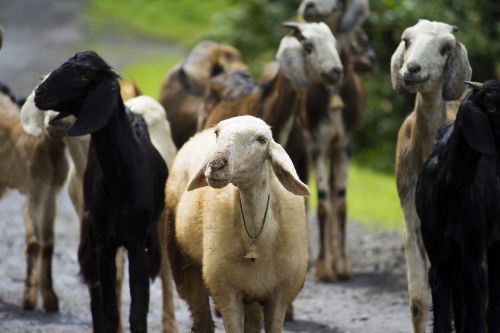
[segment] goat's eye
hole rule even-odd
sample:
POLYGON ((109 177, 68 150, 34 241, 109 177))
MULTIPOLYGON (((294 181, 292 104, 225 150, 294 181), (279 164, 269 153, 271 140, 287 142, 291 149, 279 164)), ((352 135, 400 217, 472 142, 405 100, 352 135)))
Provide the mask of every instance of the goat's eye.
POLYGON ((219 135, 219 131, 217 128, 214 132, 214 133, 216 137, 217 139, 219 135))
POLYGON ((90 80, 85 74, 81 74, 83 75, 80 75, 80 80, 83 82, 88 82, 90 80))
POLYGON ((267 142, 267 138, 263 136, 259 136, 255 139, 261 144, 266 144, 267 142))
POLYGON ((304 49, 307 54, 311 54, 314 50, 314 45, 312 43, 307 42, 303 43, 303 45, 304 49))
POLYGON ((496 107, 494 105, 491 105, 487 106, 487 111, 491 113, 495 113, 496 111, 496 107))
POLYGON ((447 44, 443 45, 440 49, 440 53, 443 57, 445 55, 450 51, 451 47, 449 44, 447 44))
POLYGON ((410 41, 406 38, 402 39, 402 40, 404 44, 404 47, 407 49, 410 45, 410 41))

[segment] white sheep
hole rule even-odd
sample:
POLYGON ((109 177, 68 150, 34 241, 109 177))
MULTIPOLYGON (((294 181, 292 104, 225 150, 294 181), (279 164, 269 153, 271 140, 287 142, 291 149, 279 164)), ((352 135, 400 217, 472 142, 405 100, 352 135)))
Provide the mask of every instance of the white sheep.
POLYGON ((391 76, 393 88, 417 94, 414 109, 405 120, 399 130, 396 152, 396 180, 398 193, 406 224, 405 249, 410 307, 414 333, 421 333, 425 332, 425 325, 429 302, 429 297, 427 276, 428 268, 427 257, 420 231, 420 225, 415 206, 415 191, 418 174, 429 155, 439 127, 445 122, 453 119, 455 114, 447 113, 446 101, 459 100, 465 89, 464 80, 469 80, 472 74, 465 47, 455 39, 453 33, 458 29, 445 23, 420 20, 417 24, 406 29, 402 35, 402 40, 391 59, 391 76))
MULTIPOLYGON (((222 121, 214 128, 207 129, 191 138, 180 150, 175 160, 166 187, 166 218, 169 224, 169 254, 179 294, 188 302, 193 318, 193 331, 213 332, 213 323, 209 308, 208 295, 212 296, 223 317, 226 332, 244 332, 244 312, 249 309, 249 302, 260 302, 264 309, 264 320, 266 332, 282 332, 286 310, 303 286, 308 264, 308 241, 304 200, 301 196, 309 195, 309 188, 300 181, 289 157, 283 148, 273 140, 270 128, 263 120, 250 116, 241 116, 222 121)), ((254 325, 260 324, 260 311, 259 316, 247 319, 254 325)))

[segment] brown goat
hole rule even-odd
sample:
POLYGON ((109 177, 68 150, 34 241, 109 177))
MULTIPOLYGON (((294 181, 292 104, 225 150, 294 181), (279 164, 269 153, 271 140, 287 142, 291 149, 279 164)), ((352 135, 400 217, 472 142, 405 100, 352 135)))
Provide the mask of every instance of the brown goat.
POLYGON ((27 196, 24 208, 26 265, 27 273, 23 298, 23 310, 33 310, 36 305, 40 287, 43 300, 43 308, 48 312, 58 311, 58 298, 53 289, 51 264, 54 247, 54 223, 57 194, 63 185, 67 175, 68 167, 65 155, 63 141, 59 139, 51 139, 46 136, 36 138, 26 133, 22 128, 19 107, 6 95, 0 92, 0 196, 9 188, 15 188, 27 196))
POLYGON ((316 279, 329 281, 336 277, 343 279, 351 277, 351 266, 345 250, 346 203, 345 199, 348 171, 348 148, 350 140, 366 107, 367 94, 360 77, 355 69, 365 72, 373 68, 374 53, 366 35, 360 26, 368 14, 368 4, 366 0, 354 0, 343 2, 328 0, 304 0, 299 9, 299 14, 305 21, 326 22, 339 40, 338 48, 344 69, 344 78, 338 95, 326 87, 316 87, 307 91, 307 108, 294 129, 294 136, 299 136, 286 147, 303 180, 308 176, 308 164, 312 163, 317 178, 319 199, 318 206, 318 217, 320 233, 320 249, 315 269, 316 279), (327 159, 322 154, 328 155, 330 162, 330 169, 326 171, 327 159), (304 146, 304 137, 309 139, 309 147, 304 146))
POLYGON ((242 70, 246 69, 246 65, 242 63, 239 51, 228 45, 221 44, 211 41, 202 41, 196 45, 186 57, 168 73, 162 84, 159 101, 166 110, 169 121, 172 125, 172 136, 177 147, 180 148, 200 127, 200 119, 203 109, 203 101, 206 87, 209 79, 233 69, 242 70))

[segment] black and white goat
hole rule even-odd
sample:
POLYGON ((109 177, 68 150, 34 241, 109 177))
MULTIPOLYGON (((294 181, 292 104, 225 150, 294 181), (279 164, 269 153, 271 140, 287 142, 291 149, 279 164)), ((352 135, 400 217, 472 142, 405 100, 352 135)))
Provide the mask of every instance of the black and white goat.
POLYGON ((75 136, 91 133, 90 147, 84 181, 84 212, 78 256, 82 275, 89 288, 94 332, 115 332, 119 326, 119 311, 116 300, 115 284, 116 272, 115 258, 118 247, 124 246, 128 251, 131 299, 130 326, 131 332, 146 332, 149 297, 149 277, 154 278, 160 270, 160 253, 157 226, 164 204, 164 188, 167 175, 167 168, 161 156, 151 143, 145 122, 142 117, 127 110, 121 98, 118 77, 101 57, 92 51, 83 51, 76 54, 57 69, 35 90, 35 104, 42 110, 50 109, 59 112, 58 119, 72 115, 78 118, 67 134, 75 136))
POLYGON ((442 127, 433 148, 433 152, 425 164, 420 174, 416 190, 416 206, 421 222, 422 237, 430 261, 429 278, 432 293, 434 322, 434 332, 452 332, 452 317, 456 333, 500 333, 500 188, 499 184, 500 166, 498 153, 500 146, 500 81, 489 81, 484 84, 469 83, 474 88, 460 106, 456 121, 442 127), (487 274, 483 266, 484 261, 487 265, 487 274))

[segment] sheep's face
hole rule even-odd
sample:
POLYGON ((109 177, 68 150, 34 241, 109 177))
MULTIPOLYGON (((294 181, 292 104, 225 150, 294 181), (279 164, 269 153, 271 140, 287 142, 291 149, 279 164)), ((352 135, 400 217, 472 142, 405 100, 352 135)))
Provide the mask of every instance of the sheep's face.
POLYGON ((287 190, 295 194, 305 196, 310 194, 308 187, 300 181, 290 158, 282 147, 273 140, 270 128, 263 120, 252 116, 239 116, 222 121, 214 128, 215 144, 213 149, 207 155, 202 167, 190 181, 187 190, 193 190, 208 185, 215 188, 221 188, 231 183, 242 189, 256 187, 260 188, 268 178, 267 168, 270 165, 276 177, 287 190))
POLYGON ((280 67, 286 77, 292 81, 292 83, 299 87, 309 86, 313 84, 317 84, 338 85, 342 79, 343 73, 343 67, 336 46, 337 46, 335 38, 326 24, 322 23, 284 23, 283 26, 292 29, 292 36, 287 36, 282 39, 277 55, 280 67))
POLYGON ((437 89, 442 85, 444 78, 448 61, 455 49, 456 49, 457 43, 453 34, 457 28, 447 24, 439 22, 433 22, 425 20, 420 20, 417 24, 405 30, 402 35, 402 40, 391 60, 392 66, 393 84, 409 92, 431 93, 437 89))
POLYGON ((35 103, 41 110, 54 110, 60 113, 59 118, 72 114, 77 115, 83 105, 88 93, 92 89, 99 83, 103 76, 110 75, 116 76, 108 65, 95 53, 91 51, 84 51, 77 53, 49 75, 39 86, 35 92, 35 103))
POLYGON ((325 23, 334 30, 335 30, 342 14, 343 10, 343 3, 339 0, 303 0, 299 8, 299 15, 307 22, 323 22, 325 23))
POLYGON ((237 184, 252 182, 260 172, 267 157, 269 144, 272 140, 272 135, 269 126, 262 120, 254 117, 246 116, 227 119, 219 123, 214 129, 214 136, 216 136, 216 144, 214 148, 208 155, 206 163, 205 176, 209 185, 216 188, 220 188, 225 186, 229 183, 237 184))

